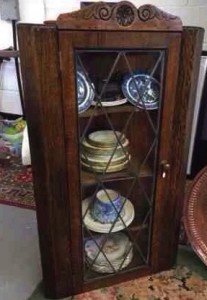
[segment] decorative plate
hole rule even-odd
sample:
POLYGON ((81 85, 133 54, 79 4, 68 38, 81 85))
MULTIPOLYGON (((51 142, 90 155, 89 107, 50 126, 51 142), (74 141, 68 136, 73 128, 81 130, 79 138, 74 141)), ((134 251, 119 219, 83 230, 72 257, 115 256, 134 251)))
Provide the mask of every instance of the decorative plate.
MULTIPOLYGON (((114 152, 114 147, 115 146, 106 148, 100 147, 96 147, 92 145, 85 139, 84 139, 81 144, 85 152, 89 153, 92 155, 104 155, 102 156, 109 155, 109 156, 112 155, 114 152)), ((128 153, 127 150, 127 148, 129 144, 129 140, 127 138, 122 145, 122 147, 119 144, 116 148, 116 154, 122 156, 128 153), (123 151, 124 148, 125 152, 123 151), (123 149, 122 148, 123 147, 123 149)))
POLYGON ((99 101, 95 99, 95 101, 93 101, 92 105, 103 106, 109 107, 112 106, 116 106, 121 105, 127 102, 127 99, 123 97, 121 86, 122 75, 121 72, 117 72, 113 73, 109 81, 108 78, 97 78, 96 82, 97 90, 98 94, 101 95, 101 102, 99 99, 99 101))
POLYGON ((117 172, 126 169, 128 166, 131 156, 129 156, 124 162, 117 164, 112 164, 114 165, 109 164, 108 168, 107 165, 108 165, 108 161, 107 163, 101 163, 97 165, 98 164, 91 164, 91 165, 86 163, 81 160, 81 163, 85 170, 92 172, 93 171, 99 173, 104 173, 102 172, 110 173, 117 172), (106 166, 107 168, 107 170, 106 171, 106 166))
MULTIPOLYGON (((83 200, 82 205, 82 216, 86 215, 85 216, 83 221, 86 227, 90 230, 97 232, 104 233, 108 233, 110 230, 112 226, 114 227, 113 228, 111 232, 117 232, 124 229, 124 228, 129 226, 133 220, 135 215, 134 207, 130 200, 127 199, 122 210, 123 210, 123 218, 122 216, 123 222, 119 217, 117 220, 114 225, 110 223, 105 223, 103 224, 93 219, 90 212, 90 208, 88 209, 88 207, 90 204, 92 200, 92 198, 87 198, 83 200), (88 210, 87 213, 86 212, 87 208, 88 210), (125 225, 123 223, 124 221, 125 225)), ((125 199, 122 195, 122 201, 125 201, 125 199)))
POLYGON ((85 75, 79 68, 77 71, 76 79, 77 85, 77 91, 78 105, 78 109, 79 113, 83 112, 88 109, 91 105, 95 95, 94 91, 94 87, 93 83, 90 84, 85 75))
MULTIPOLYGON (((117 99, 109 101, 103 100, 101 100, 101 105, 104 107, 109 107, 122 105, 126 103, 127 101, 127 99, 125 98, 121 99, 117 99)), ((93 101, 92 104, 93 106, 97 105, 100 106, 100 104, 95 101, 93 101)))
POLYGON ((106 166, 110 159, 110 166, 116 165, 124 162, 128 159, 129 161, 131 157, 129 154, 128 156, 124 155, 121 156, 120 154, 117 155, 116 151, 111 159, 111 155, 109 156, 110 155, 103 156, 105 155, 99 156, 101 155, 94 155, 86 154, 88 155, 81 154, 81 161, 82 161, 87 164, 95 166, 106 166))
POLYGON ((88 239, 85 244, 86 260, 89 266, 95 271, 101 273, 112 273, 116 271, 120 270, 126 267, 131 261, 133 257, 132 243, 131 243, 126 235, 122 233, 114 233, 116 234, 111 234, 105 242, 105 235, 100 236, 93 239, 88 239), (99 250, 98 246, 101 247, 104 242, 103 251, 98 254, 99 250), (95 262, 94 260, 95 256, 96 258, 95 262))
POLYGON ((133 77, 131 74, 126 76, 125 77, 122 84, 122 91, 125 97, 134 105, 140 108, 149 110, 153 110, 158 108, 160 95, 160 83, 154 78, 146 74, 136 73, 134 73, 133 77))
POLYGON ((186 196, 185 201, 183 220, 187 236, 190 242, 192 247, 197 254, 207 267, 207 166, 198 173, 194 180, 189 191, 186 196))
POLYGON ((129 265, 133 258, 133 250, 131 247, 131 242, 129 242, 129 246, 126 252, 123 256, 118 259, 108 262, 106 259, 106 262, 101 264, 94 263, 92 266, 92 261, 89 259, 87 259, 87 263, 91 269, 98 273, 108 273, 110 274, 116 272, 125 268, 129 265))
POLYGON ((96 131, 89 134, 87 140, 88 138, 88 142, 95 147, 101 147, 105 148, 118 146, 121 142, 121 144, 124 144, 125 140, 126 140, 125 135, 118 131, 108 130, 99 130, 101 131, 96 131), (117 136, 120 142, 120 143, 118 141, 117 138, 117 136), (117 142, 118 144, 117 146, 117 142))
POLYGON ((133 249, 130 249, 129 253, 124 255, 121 259, 111 262, 111 266, 107 261, 107 264, 103 265, 93 264, 91 267, 95 272, 100 273, 108 273, 110 274, 116 272, 125 268, 130 264, 133 258, 133 249))
POLYGON ((125 234, 121 233, 113 233, 109 235, 105 234, 99 235, 94 237, 93 239, 89 238, 85 243, 85 249, 86 255, 89 259, 93 261, 96 258, 95 264, 106 264, 107 262, 106 257, 105 259, 105 255, 109 261, 113 261, 121 258, 125 253, 129 242, 129 238, 125 234), (100 248, 102 248, 102 252, 98 253, 100 248))

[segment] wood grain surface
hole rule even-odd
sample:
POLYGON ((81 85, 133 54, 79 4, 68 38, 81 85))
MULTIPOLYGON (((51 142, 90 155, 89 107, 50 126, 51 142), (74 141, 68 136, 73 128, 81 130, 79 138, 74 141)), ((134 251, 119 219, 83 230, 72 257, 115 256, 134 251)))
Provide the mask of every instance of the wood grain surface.
MULTIPOLYGON (((144 6, 137 9, 127 1, 112 5, 101 2, 77 12, 62 15, 54 22, 46 22, 45 25, 19 24, 18 30, 27 119, 30 138, 36 203, 45 295, 52 298, 60 298, 120 282, 167 269, 173 266, 178 242, 179 223, 182 209, 183 190, 185 179, 186 156, 189 140, 185 134, 190 129, 203 34, 203 29, 185 27, 183 33, 180 19, 165 13, 150 5, 144 6), (144 50, 163 51, 165 59, 161 107, 159 118, 160 124, 156 169, 153 173, 156 177, 154 197, 152 228, 149 258, 146 264, 133 269, 101 278, 86 280, 84 276, 83 234, 81 206, 83 195, 87 195, 94 189, 95 181, 93 177, 81 171, 79 151, 79 139, 92 113, 91 109, 79 116, 76 100, 75 56, 77 49, 108 50, 124 51, 140 49, 144 50), (167 177, 162 179, 163 160, 171 166, 167 177)), ((146 152, 147 147, 153 136, 142 113, 138 109, 127 133, 131 141, 131 150, 133 154, 146 152), (140 127, 146 139, 141 139, 140 127)), ((130 106, 126 105, 107 109, 117 129, 123 128, 125 119, 130 112, 130 106)), ((101 77, 113 59, 109 56, 102 60, 98 54, 94 61, 87 54, 84 58, 92 72, 99 66, 101 77)), ((118 175, 105 178, 110 185, 126 191, 130 176, 123 183, 123 173, 118 175)), ((109 128, 102 113, 96 112, 91 129, 109 128)), ((139 64, 145 68, 153 63, 152 57, 138 59, 133 53, 130 58, 134 67, 139 64)), ((141 175, 145 185, 151 186, 152 170, 152 159, 141 175)), ((138 221, 140 215, 138 211, 146 207, 136 202, 135 194, 133 198, 138 221)), ((140 226, 132 226, 130 231, 140 230, 140 226)), ((120 63, 120 70, 124 71, 124 66, 120 63)), ((153 121, 157 120, 151 111, 153 121)), ((137 186, 137 195, 141 194, 137 186)))

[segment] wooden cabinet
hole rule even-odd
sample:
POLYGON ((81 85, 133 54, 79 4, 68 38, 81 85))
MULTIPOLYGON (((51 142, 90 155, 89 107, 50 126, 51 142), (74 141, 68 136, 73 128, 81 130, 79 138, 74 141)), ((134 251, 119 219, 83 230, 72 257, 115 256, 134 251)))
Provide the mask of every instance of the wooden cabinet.
POLYGON ((30 138, 41 255, 45 290, 47 296, 57 298, 74 294, 167 269, 173 266, 176 255, 180 215, 185 177, 185 145, 186 114, 189 103, 193 106, 193 95, 203 34, 203 30, 196 28, 183 28, 180 19, 149 5, 143 6, 138 9, 128 2, 109 4, 100 2, 76 12, 60 15, 57 20, 40 25, 22 24, 18 26, 19 40, 26 108, 30 138))

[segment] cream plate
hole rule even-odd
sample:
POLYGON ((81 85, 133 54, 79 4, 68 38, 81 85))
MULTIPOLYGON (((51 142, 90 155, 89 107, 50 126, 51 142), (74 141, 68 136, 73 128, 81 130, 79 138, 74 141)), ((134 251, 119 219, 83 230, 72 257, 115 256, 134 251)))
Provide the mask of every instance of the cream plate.
MULTIPOLYGON (((97 232, 104 233, 108 233, 112 227, 112 223, 105 223, 103 224, 93 219, 90 212, 90 208, 86 214, 86 211, 92 200, 92 198, 87 198, 83 200, 82 205, 82 216, 86 215, 83 221, 85 226, 90 230, 97 232)), ((125 227, 123 223, 124 222, 127 228, 130 225, 134 218, 135 214, 134 207, 130 200, 127 199, 125 203, 123 208, 124 212, 124 214, 122 217, 122 221, 119 217, 115 223, 111 232, 117 232, 124 229, 125 227)), ((124 203, 125 198, 122 196, 121 198, 124 203)))
POLYGON ((125 136, 125 135, 118 131, 115 131, 115 133, 111 130, 99 130, 101 131, 96 131, 89 134, 88 137, 88 143, 96 147, 105 147, 103 148, 111 147, 115 147, 118 142, 117 138, 118 137, 119 138, 121 143, 124 143, 126 139, 125 136), (117 135, 117 137, 115 136, 117 135))
POLYGON ((94 146, 89 143, 88 142, 85 138, 82 142, 82 145, 85 151, 85 152, 89 153, 93 155, 107 155, 109 156, 113 154, 114 152, 115 147, 116 149, 115 153, 118 155, 124 155, 127 151, 126 146, 127 148, 129 144, 129 140, 127 139, 125 139, 124 144, 123 142, 122 147, 120 144, 110 147, 104 147, 106 148, 94 146), (124 152, 123 150, 124 148, 124 152))
POLYGON ((96 156, 91 156, 90 158, 87 154, 87 156, 81 155, 81 162, 83 162, 84 163, 86 167, 91 168, 91 166, 97 168, 103 168, 105 169, 109 162, 110 160, 109 168, 113 168, 111 169, 122 166, 120 165, 124 165, 127 163, 127 159, 129 162, 131 159, 131 155, 127 156, 129 157, 123 156, 122 156, 118 158, 113 159, 113 157, 110 161, 111 156, 107 156, 107 159, 104 158, 106 157, 101 156, 101 159, 99 155, 96 159, 96 156))
POLYGON ((96 101, 93 101, 92 104, 94 107, 95 105, 100 106, 102 105, 102 106, 106 107, 117 106, 125 104, 128 101, 127 98, 122 98, 124 99, 116 99, 112 101, 111 99, 111 101, 107 101, 101 100, 101 105, 98 102, 98 105, 96 101))
POLYGON ((106 264, 108 259, 110 261, 118 260, 119 259, 126 253, 126 249, 128 245, 129 241, 129 239, 127 235, 119 232, 117 233, 113 233, 108 236, 107 234, 102 234, 98 236, 94 236, 94 239, 89 238, 85 243, 85 251, 88 258, 92 261, 96 258, 95 264, 106 264), (102 248, 102 252, 99 253, 99 248, 102 248), (98 253, 98 257, 96 257, 97 255, 98 253), (105 258, 106 255, 107 259, 105 258))
POLYGON ((118 164, 125 161, 128 157, 126 155, 122 155, 118 154, 115 152, 113 156, 113 157, 110 155, 95 155, 87 154, 87 156, 84 152, 84 154, 81 154, 81 159, 86 163, 93 163, 91 164, 98 163, 108 163, 111 158, 111 163, 116 164, 118 164))
MULTIPOLYGON (((121 270, 125 268, 129 265, 132 260, 133 256, 133 251, 132 247, 130 251, 129 250, 129 246, 130 248, 131 246, 131 242, 130 242, 126 252, 121 258, 113 261, 111 261, 110 260, 111 266, 107 260, 106 260, 105 264, 100 264, 94 263, 91 267, 93 270, 99 273, 114 273, 114 270, 117 271, 120 269, 121 270), (127 253, 128 251, 130 252, 128 254, 127 253), (126 253, 127 255, 127 256, 125 258, 126 253), (123 261, 124 259, 124 263, 123 261), (113 269, 112 267, 113 265, 113 269)), ((88 264, 92 262, 89 259, 88 264)))
POLYGON ((98 164, 94 165, 95 164, 91 165, 84 163, 86 162, 81 161, 81 163, 84 168, 85 169, 90 172, 104 173, 111 173, 120 171, 127 168, 128 164, 129 164, 129 160, 127 160, 124 162, 119 164, 113 165, 110 164, 106 171, 107 163, 104 163, 97 165, 98 164))

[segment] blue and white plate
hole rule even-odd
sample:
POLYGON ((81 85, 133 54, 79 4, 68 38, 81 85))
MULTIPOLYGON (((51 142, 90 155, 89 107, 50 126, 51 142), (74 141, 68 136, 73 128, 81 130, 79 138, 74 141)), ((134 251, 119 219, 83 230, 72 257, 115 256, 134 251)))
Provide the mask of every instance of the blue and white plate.
POLYGON ((154 78, 153 77, 146 74, 138 73, 134 73, 133 76, 131 74, 125 76, 122 85, 122 91, 124 95, 128 100, 130 102, 134 105, 138 107, 143 109, 152 110, 157 109, 159 105, 160 93, 160 83, 154 78))
POLYGON ((95 95, 94 91, 94 87, 93 83, 90 83, 83 72, 79 69, 78 68, 76 77, 77 85, 77 91, 78 105, 78 109, 79 113, 86 111, 91 105, 93 101, 95 95))

